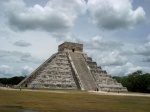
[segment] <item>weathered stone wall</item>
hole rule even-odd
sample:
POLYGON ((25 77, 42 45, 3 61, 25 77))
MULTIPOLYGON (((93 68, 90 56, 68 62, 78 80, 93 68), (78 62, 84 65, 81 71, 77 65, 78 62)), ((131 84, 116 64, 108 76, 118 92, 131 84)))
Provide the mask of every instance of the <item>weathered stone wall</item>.
POLYGON ((59 52, 51 61, 47 62, 47 63, 44 67, 44 68, 39 71, 35 72, 37 74, 35 78, 32 78, 32 82, 31 80, 28 84, 29 89, 30 88, 34 87, 37 88, 42 88, 59 89, 77 89, 77 87, 74 79, 73 76, 74 75, 72 70, 71 67, 69 60, 68 60, 66 52, 59 52))
POLYGON ((50 58, 49 58, 35 70, 28 76, 17 85, 20 86, 27 87, 29 83, 31 83, 39 74, 47 65, 49 63, 55 58, 58 53, 53 54, 50 58))
POLYGON ((74 80, 73 75, 74 75, 71 69, 71 67, 69 61, 65 52, 59 52, 53 60, 49 63, 47 65, 44 69, 44 70, 39 73, 38 77, 33 80, 29 85, 31 87, 35 85, 39 88, 43 88, 60 89, 77 89, 77 87, 74 80))
POLYGON ((67 42, 62 43, 64 44, 59 45, 58 50, 59 51, 63 51, 76 52, 83 52, 83 44, 73 43, 67 42))

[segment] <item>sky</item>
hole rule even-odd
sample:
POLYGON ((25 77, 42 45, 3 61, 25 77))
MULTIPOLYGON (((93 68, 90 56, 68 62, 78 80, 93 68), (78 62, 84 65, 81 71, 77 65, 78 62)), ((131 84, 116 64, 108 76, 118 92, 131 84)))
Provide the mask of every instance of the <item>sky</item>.
POLYGON ((84 45, 84 52, 95 61, 96 61, 98 65, 108 72, 109 75, 116 76, 124 76, 141 69, 145 73, 150 73, 150 6, 150 0, 0 0, 0 77, 27 76, 39 66, 54 53, 58 52, 58 46, 65 41, 74 42, 80 43, 84 45))

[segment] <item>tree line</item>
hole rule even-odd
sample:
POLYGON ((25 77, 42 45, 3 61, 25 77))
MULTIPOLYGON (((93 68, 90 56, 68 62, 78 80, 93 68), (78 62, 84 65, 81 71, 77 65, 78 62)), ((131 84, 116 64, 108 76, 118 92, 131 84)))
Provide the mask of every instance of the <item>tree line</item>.
POLYGON ((26 76, 14 76, 16 77, 6 78, 0 78, 0 83, 4 85, 16 85, 20 83, 25 77, 26 76))
POLYGON ((121 83, 124 87, 127 87, 128 91, 135 92, 137 92, 150 93, 150 73, 146 73, 142 74, 144 73, 140 70, 136 70, 138 71, 132 73, 127 76, 121 76, 123 77, 117 76, 112 77, 117 80, 117 82, 121 83))

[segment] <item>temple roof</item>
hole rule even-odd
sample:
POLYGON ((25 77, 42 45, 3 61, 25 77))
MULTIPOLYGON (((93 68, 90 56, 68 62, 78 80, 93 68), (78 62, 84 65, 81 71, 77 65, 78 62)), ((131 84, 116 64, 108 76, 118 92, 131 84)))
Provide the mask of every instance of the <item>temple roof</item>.
POLYGON ((64 51, 77 52, 83 52, 83 44, 75 43, 69 42, 65 42, 63 43, 58 46, 58 51, 64 51))

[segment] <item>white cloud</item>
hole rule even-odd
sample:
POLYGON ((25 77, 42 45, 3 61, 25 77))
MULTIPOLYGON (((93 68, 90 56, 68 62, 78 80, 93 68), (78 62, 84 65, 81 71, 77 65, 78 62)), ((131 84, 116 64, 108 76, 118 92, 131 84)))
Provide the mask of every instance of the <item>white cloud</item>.
POLYGON ((29 72, 30 74, 33 70, 34 69, 28 66, 21 67, 21 68, 16 71, 14 68, 14 67, 6 65, 0 65, 0 77, 10 77, 20 75, 24 76, 25 75, 29 75, 29 72))
POLYGON ((17 41, 13 44, 20 47, 26 47, 31 46, 31 44, 23 40, 18 40, 20 41, 17 41))
POLYGON ((90 12, 91 16, 92 16, 95 23, 99 28, 101 27, 112 30, 110 29, 125 28, 133 28, 134 26, 135 25, 140 23, 144 21, 145 19, 145 13, 142 7, 138 7, 137 9, 133 10, 132 3, 132 1, 130 0, 88 0, 88 9, 90 12))
POLYGON ((150 40, 150 34, 147 36, 148 40, 150 40))
POLYGON ((150 42, 149 42, 145 44, 140 46, 135 49, 136 50, 136 54, 139 55, 143 56, 143 57, 142 61, 145 62, 150 62, 150 42))
POLYGON ((140 46, 135 49, 137 54, 140 55, 146 56, 150 56, 150 42, 149 42, 145 44, 140 46))
POLYGON ((28 66, 25 66, 21 68, 21 75, 29 75, 29 72, 30 74, 33 70, 34 69, 28 66))
POLYGON ((15 51, 10 52, 12 51, 6 51, 0 50, 0 61, 5 63, 9 62, 20 63, 28 63, 26 62, 31 63, 41 63, 41 60, 34 57, 31 57, 33 56, 29 53, 26 53, 15 51))
POLYGON ((150 62, 150 56, 146 56, 148 57, 144 57, 143 60, 145 62, 150 62))
POLYGON ((13 67, 6 65, 0 65, 0 77, 9 77, 14 75, 13 72, 13 67))
POLYGON ((78 14, 79 14, 85 11, 85 1, 83 0, 73 0, 75 1, 70 0, 66 0, 65 2, 62 0, 50 0, 43 8, 42 6, 37 4, 32 7, 27 7, 25 3, 24 2, 20 0, 21 1, 11 1, 11 2, 6 4, 6 9, 7 7, 6 13, 8 20, 9 26, 14 30, 24 31, 27 30, 41 30, 46 31, 55 35, 62 34, 66 33, 74 24, 74 20, 77 18, 78 14))
POLYGON ((115 53, 114 51, 112 52, 108 55, 105 57, 100 59, 100 62, 102 66, 122 66, 126 64, 127 62, 127 58, 124 57, 119 54, 120 53, 116 51, 115 53))
POLYGON ((93 37, 92 37, 88 39, 84 39, 76 38, 75 39, 76 42, 81 43, 86 47, 83 48, 90 50, 97 50, 110 51, 111 49, 111 51, 115 49, 119 49, 124 45, 120 42, 114 41, 107 41, 103 38, 106 38, 98 35, 93 37))
POLYGON ((105 69, 109 72, 107 73, 111 73, 111 75, 116 76, 114 75, 121 76, 127 75, 134 72, 138 70, 142 70, 145 74, 146 71, 147 73, 150 72, 150 68, 148 67, 137 66, 132 64, 131 62, 127 62, 124 66, 118 66, 114 67, 116 66, 111 67, 109 66, 105 66, 104 69, 105 69))

